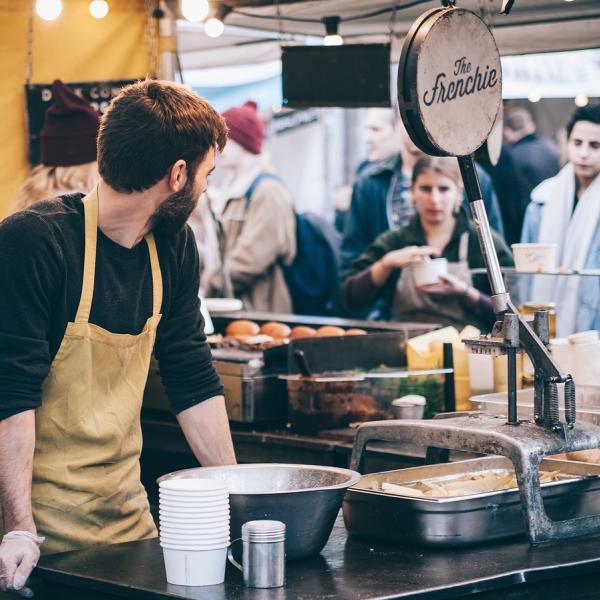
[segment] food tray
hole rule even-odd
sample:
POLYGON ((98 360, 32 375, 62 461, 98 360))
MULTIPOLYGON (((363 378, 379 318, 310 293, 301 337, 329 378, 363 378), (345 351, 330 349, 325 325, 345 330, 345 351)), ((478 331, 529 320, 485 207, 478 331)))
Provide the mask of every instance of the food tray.
MULTIPOLYGON (((351 535, 421 546, 440 547, 456 547, 488 542, 525 534, 525 526, 518 489, 514 489, 467 496, 443 498, 422 498, 406 497, 373 490, 373 486, 380 487, 383 480, 399 484, 435 478, 494 470, 513 470, 511 462, 507 458, 490 456, 465 461, 426 466, 366 475, 354 486, 347 491, 343 504, 344 521, 351 535)), ((572 519, 576 517, 600 514, 600 466, 545 458, 541 463, 540 471, 558 471, 573 478, 547 483, 541 485, 544 504, 549 517, 554 520, 572 519)))

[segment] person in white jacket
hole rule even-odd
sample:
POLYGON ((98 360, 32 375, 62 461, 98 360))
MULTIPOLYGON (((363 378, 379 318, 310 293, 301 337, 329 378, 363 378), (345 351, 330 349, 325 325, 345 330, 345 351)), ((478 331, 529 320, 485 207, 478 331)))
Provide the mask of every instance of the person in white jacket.
MULTIPOLYGON (((542 182, 532 191, 531 200, 526 212, 521 242, 557 243, 557 264, 571 270, 600 269, 600 102, 577 108, 566 127, 568 139, 568 162, 557 175, 542 182)), ((597 277, 554 277, 537 275, 531 280, 523 300, 537 302, 557 302, 557 336, 563 337, 577 331, 600 328, 600 286, 597 277)))

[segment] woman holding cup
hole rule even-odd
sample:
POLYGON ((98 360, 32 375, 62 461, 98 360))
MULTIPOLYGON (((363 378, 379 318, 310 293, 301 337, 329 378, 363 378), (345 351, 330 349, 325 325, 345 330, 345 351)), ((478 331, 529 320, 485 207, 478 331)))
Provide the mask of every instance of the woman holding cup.
MULTIPOLYGON (((488 330, 494 321, 486 275, 472 277, 468 269, 483 267, 484 263, 474 226, 462 206, 462 182, 456 158, 448 157, 422 157, 413 168, 411 191, 416 213, 405 228, 386 232, 378 237, 354 263, 350 273, 343 283, 343 299, 350 310, 364 309, 377 301, 382 311, 381 317, 407 321, 433 322, 461 328, 469 323, 488 330)), ((493 237, 500 264, 504 266, 513 266, 513 260, 510 251, 498 234, 493 237)))

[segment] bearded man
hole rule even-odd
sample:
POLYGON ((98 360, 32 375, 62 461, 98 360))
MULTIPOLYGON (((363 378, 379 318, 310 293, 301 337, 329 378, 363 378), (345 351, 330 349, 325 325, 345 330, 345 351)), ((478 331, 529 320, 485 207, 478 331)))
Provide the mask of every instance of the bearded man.
POLYGON ((199 271, 195 241, 186 223, 228 138, 224 120, 205 100, 179 84, 148 80, 124 88, 102 119, 98 136, 99 185, 87 195, 71 194, 34 204, 0 223, 0 503, 6 533, 0 546, 0 588, 24 592, 25 583, 41 551, 56 552, 154 537, 157 533, 140 478, 141 427, 140 410, 151 354, 156 356, 172 408, 195 455, 204 466, 236 463, 220 383, 212 366, 198 301, 199 271))

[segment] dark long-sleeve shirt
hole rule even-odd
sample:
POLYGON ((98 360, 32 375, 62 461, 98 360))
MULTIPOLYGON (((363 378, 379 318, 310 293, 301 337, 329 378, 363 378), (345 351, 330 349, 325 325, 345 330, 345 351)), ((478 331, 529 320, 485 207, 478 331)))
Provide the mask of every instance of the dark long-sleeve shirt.
MULTIPOLYGON (((41 404, 41 387, 61 343, 68 322, 74 321, 81 294, 84 254, 84 228, 82 194, 73 194, 54 200, 41 202, 0 222, 0 420, 41 404)), ((163 283, 162 318, 158 328, 154 349, 173 412, 177 413, 206 399, 222 394, 222 387, 212 364, 211 354, 203 332, 203 321, 199 309, 199 264, 195 241, 190 229, 186 228, 174 237, 155 235, 163 283)), ((138 335, 152 312, 152 281, 148 249, 144 240, 130 250, 118 245, 98 230, 95 283, 90 322, 111 332, 138 335)))

